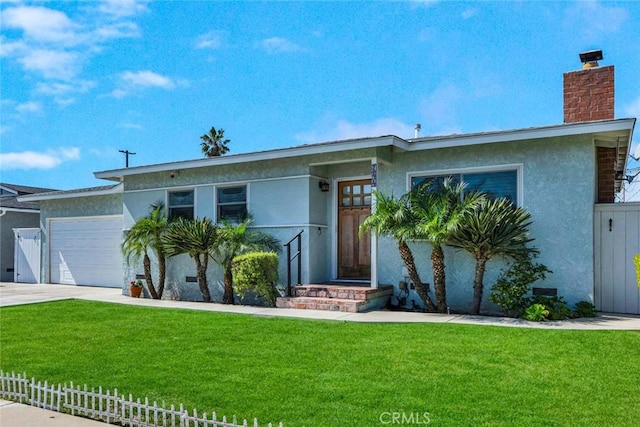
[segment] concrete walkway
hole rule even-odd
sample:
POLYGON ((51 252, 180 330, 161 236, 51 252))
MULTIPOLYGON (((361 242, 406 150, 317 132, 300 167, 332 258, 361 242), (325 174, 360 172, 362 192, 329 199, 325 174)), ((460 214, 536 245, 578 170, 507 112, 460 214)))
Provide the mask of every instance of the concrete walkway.
MULTIPOLYGON (((499 317, 380 311, 364 313, 348 313, 312 310, 283 309, 245 306, 232 306, 216 304, 135 298, 123 295, 120 289, 79 286, 36 284, 0 283, 0 307, 5 307, 71 299, 106 302, 150 307, 183 309, 222 312, 267 317, 286 317, 293 318, 361 322, 411 323, 445 323, 553 329, 596 330, 640 330, 640 316, 605 314, 600 314, 595 318, 572 319, 567 321, 538 323, 517 319, 499 317)), ((0 400, 0 426, 5 427, 95 427, 107 425, 100 422, 8 401, 0 400)))
POLYGON ((381 311, 375 311, 364 313, 349 313, 314 310, 303 310, 217 304, 213 303, 191 302, 134 298, 122 294, 122 289, 61 285, 4 283, 0 284, 0 307, 70 299, 76 299, 152 307, 211 311, 267 317, 284 317, 310 319, 362 322, 407 323, 445 323, 554 329, 591 330, 640 330, 640 316, 599 313, 598 317, 564 320, 566 321, 531 322, 521 319, 486 316, 474 316, 468 315, 381 311))

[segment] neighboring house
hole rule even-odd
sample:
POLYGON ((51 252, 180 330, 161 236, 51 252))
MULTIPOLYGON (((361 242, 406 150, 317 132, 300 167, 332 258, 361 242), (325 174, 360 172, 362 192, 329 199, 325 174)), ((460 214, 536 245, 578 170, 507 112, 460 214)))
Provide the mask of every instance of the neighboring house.
MULTIPOLYGON (((12 282, 16 280, 15 261, 14 257, 15 253, 15 240, 19 235, 19 229, 26 229, 39 228, 39 220, 40 214, 38 201, 26 202, 16 200, 18 196, 44 192, 53 190, 45 188, 17 185, 6 183, 0 183, 0 281, 5 282, 12 282)), ((39 273, 28 275, 32 277, 25 276, 22 281, 38 282, 39 277, 39 273)), ((25 271, 29 271, 28 267, 25 271)))
MULTIPOLYGON (((613 202, 622 185, 617 176, 625 170, 635 119, 613 119, 613 66, 582 70, 565 74, 565 117, 564 124, 504 131, 405 139, 393 135, 331 142, 242 154, 96 172, 95 177, 121 183, 106 194, 56 193, 25 198, 40 201, 42 208, 41 227, 50 235, 42 271, 43 281, 60 282, 60 257, 53 250, 56 230, 64 223, 72 228, 85 229, 84 221, 93 221, 95 234, 112 225, 118 240, 135 221, 148 213, 150 204, 162 199, 172 215, 230 220, 247 211, 255 218, 254 226, 286 242, 302 230, 302 283, 353 282, 368 286, 395 285, 408 279, 393 239, 357 235, 360 222, 373 210, 372 190, 400 195, 425 178, 454 175, 497 196, 506 196, 532 213, 531 233, 541 253, 539 260, 553 270, 543 287, 554 288, 572 304, 581 300, 598 302, 608 284, 597 282, 594 258, 594 205, 613 202)), ((471 302, 474 262, 468 253, 446 249, 448 303, 452 309, 467 310, 471 302)), ((196 275, 193 261, 184 256, 169 263, 168 289, 179 289, 182 299, 199 299, 197 287, 189 278, 196 275)), ((431 283, 430 247, 424 243, 412 243, 419 271, 424 280, 431 283)), ((107 285, 123 286, 142 269, 122 272, 113 266, 113 282, 107 285)), ((221 271, 211 267, 209 276, 213 298, 221 298, 221 271)), ((495 260, 488 263, 487 287, 493 282, 503 264, 495 260)), ((635 294, 635 306, 619 310, 640 312, 640 295, 635 294)), ((281 256, 280 278, 286 280, 287 261, 281 256)), ((409 300, 421 303, 412 290, 409 300)))

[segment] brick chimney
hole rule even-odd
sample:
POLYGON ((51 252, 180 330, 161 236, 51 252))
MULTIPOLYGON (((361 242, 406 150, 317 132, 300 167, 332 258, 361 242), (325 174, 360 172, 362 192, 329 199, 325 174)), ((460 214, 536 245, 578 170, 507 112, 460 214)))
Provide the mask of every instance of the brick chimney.
POLYGON ((589 121, 614 119, 614 66, 606 66, 583 69, 583 70, 564 73, 564 123, 573 123, 589 121))
MULTIPOLYGON (((614 66, 608 66, 600 67, 596 61, 602 59, 602 51, 591 51, 580 54, 580 58, 584 65, 582 70, 564 73, 564 123, 575 123, 602 120, 609 120, 614 119, 614 66)), ((615 198, 615 182, 616 152, 615 148, 603 147, 596 147, 597 175, 597 203, 613 203, 615 198)))

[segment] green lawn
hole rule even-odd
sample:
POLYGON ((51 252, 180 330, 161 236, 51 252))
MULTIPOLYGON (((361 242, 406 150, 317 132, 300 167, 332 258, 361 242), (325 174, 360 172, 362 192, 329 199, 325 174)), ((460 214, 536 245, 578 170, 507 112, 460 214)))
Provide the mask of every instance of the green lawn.
POLYGON ((158 309, 79 301, 65 301, 0 309, 0 367, 6 371, 26 372, 28 376, 57 383, 71 382, 99 386, 154 399, 229 416, 256 417, 263 423, 283 421, 286 426, 390 426, 390 412, 397 412, 423 424, 438 426, 594 426, 598 425, 635 426, 640 418, 640 331, 568 331, 443 324, 364 324, 272 318, 184 310, 158 309))

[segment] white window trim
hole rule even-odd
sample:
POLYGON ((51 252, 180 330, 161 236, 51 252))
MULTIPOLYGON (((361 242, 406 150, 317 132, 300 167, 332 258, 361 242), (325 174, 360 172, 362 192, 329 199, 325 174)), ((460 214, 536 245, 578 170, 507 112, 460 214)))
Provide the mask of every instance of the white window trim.
POLYGON ((239 187, 243 186, 246 187, 246 198, 245 202, 246 210, 247 214, 250 214, 250 183, 245 181, 241 181, 239 182, 227 183, 214 185, 213 193, 214 209, 213 215, 216 223, 220 223, 221 220, 218 217, 218 189, 239 187))
POLYGON ((414 177, 427 177, 447 175, 499 172, 516 171, 517 181, 517 206, 524 206, 523 189, 523 163, 518 163, 516 164, 510 164, 475 167, 460 168, 420 171, 411 171, 406 173, 406 192, 410 191, 411 187, 411 182, 414 177))

